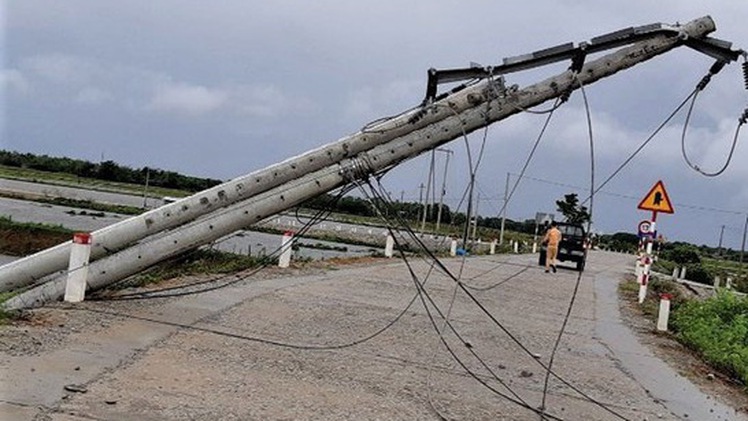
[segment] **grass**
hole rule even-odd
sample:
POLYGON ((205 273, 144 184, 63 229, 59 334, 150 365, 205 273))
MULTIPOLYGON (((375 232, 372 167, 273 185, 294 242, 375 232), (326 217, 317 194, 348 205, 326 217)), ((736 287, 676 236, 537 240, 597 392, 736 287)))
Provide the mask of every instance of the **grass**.
POLYGON ((672 324, 680 341, 703 356, 712 365, 741 381, 743 385, 748 384, 748 299, 736 295, 726 290, 719 290, 715 296, 703 301, 690 300, 673 313, 672 324))
POLYGON ((254 257, 207 249, 197 249, 165 261, 128 279, 119 285, 119 288, 144 286, 150 284, 158 283, 173 278, 196 275, 222 273, 234 273, 268 264, 277 263, 277 259, 266 257, 254 257))
POLYGON ((3 303, 17 294, 14 292, 5 292, 0 294, 0 325, 5 325, 19 318, 20 313, 17 311, 6 310, 3 306, 3 303))

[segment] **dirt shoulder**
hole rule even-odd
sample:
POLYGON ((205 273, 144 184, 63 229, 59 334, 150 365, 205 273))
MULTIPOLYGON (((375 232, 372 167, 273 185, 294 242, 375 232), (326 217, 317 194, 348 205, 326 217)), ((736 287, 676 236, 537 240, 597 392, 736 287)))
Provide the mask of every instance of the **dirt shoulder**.
POLYGON ((655 355, 666 363, 682 376, 688 379, 702 390, 707 395, 716 397, 737 410, 748 414, 748 393, 743 385, 712 367, 693 351, 681 344, 671 332, 664 333, 656 331, 656 321, 644 314, 638 302, 636 293, 619 288, 620 306, 621 319, 636 335, 640 342, 651 350, 655 355))

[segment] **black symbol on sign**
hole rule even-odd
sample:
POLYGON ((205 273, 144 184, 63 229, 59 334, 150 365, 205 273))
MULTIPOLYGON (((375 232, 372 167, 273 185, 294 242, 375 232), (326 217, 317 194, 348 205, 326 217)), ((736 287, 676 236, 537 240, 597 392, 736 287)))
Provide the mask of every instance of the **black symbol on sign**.
POLYGON ((661 203, 663 199, 662 194, 661 192, 656 192, 654 196, 654 205, 657 206, 661 203))

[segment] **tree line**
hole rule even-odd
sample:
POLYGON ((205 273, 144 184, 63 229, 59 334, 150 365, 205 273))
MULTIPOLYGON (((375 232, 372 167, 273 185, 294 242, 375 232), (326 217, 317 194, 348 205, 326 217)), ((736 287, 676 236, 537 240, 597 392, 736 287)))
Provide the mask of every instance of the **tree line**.
MULTIPOLYGON (((368 217, 378 217, 378 208, 388 217, 397 217, 411 221, 421 221, 424 217, 424 204, 415 202, 403 202, 397 201, 385 203, 377 198, 371 200, 348 196, 337 199, 329 194, 323 194, 303 203, 302 207, 318 210, 329 210, 335 212, 368 217)), ((440 224, 462 226, 467 220, 466 214, 461 212, 454 212, 447 204, 442 205, 440 224)), ((506 218, 505 225, 506 230, 531 234, 535 233, 536 223, 534 219, 529 219, 522 221, 516 221, 506 218)), ((478 227, 501 229, 501 217, 487 217, 477 216, 476 221, 478 227)), ((434 224, 439 217, 439 206, 427 206, 425 210, 425 221, 434 224)))
POLYGON ((193 192, 197 192, 221 184, 221 180, 206 178, 201 178, 183 175, 173 171, 167 171, 151 167, 133 168, 118 164, 110 160, 96 163, 84 160, 16 152, 12 151, 0 150, 0 165, 19 168, 27 168, 41 171, 73 174, 79 177, 99 179, 107 181, 138 184, 144 185, 148 179, 148 185, 193 192))

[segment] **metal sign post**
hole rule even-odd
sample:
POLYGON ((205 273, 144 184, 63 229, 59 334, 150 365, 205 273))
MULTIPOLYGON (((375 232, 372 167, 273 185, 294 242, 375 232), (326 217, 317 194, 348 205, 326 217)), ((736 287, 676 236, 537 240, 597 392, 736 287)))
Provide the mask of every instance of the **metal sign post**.
POLYGON ((674 209, 668 195, 662 180, 658 180, 656 184, 652 187, 639 204, 638 209, 652 211, 652 216, 650 221, 645 220, 640 222, 638 226, 638 233, 641 240, 645 245, 645 249, 643 254, 637 264, 637 269, 638 281, 640 286, 638 298, 639 304, 643 303, 647 293, 647 287, 649 280, 652 261, 654 239, 657 237, 656 222, 658 212, 674 214, 674 209))

